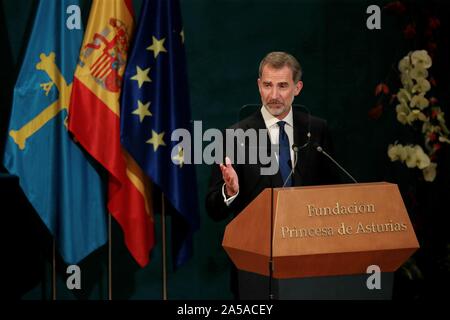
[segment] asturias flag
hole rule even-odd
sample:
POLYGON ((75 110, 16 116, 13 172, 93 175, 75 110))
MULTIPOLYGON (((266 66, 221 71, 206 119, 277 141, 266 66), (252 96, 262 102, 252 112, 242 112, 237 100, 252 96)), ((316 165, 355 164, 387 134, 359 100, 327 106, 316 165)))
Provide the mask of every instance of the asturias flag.
POLYGON ((180 8, 178 0, 146 0, 143 5, 134 44, 124 77, 124 83, 122 95, 121 128, 121 139, 122 143, 155 184, 159 186, 176 211, 172 218, 172 241, 174 248, 174 265, 179 266, 191 256, 193 232, 199 227, 198 203, 194 165, 184 163, 184 150, 178 150, 172 155, 172 150, 177 143, 171 141, 171 134, 175 129, 190 128, 190 112, 184 44, 184 33, 182 25, 180 8))
POLYGON ((10 173, 18 176, 23 191, 54 237, 60 253, 65 262, 72 264, 77 263, 94 250, 106 242, 106 205, 99 175, 80 148, 70 139, 66 123, 71 92, 73 75, 75 70, 83 34, 80 24, 69 20, 68 8, 79 9, 78 0, 40 0, 31 36, 14 92, 13 104, 4 159, 4 165, 10 173))
POLYGON ((120 225, 124 233, 125 242, 130 252, 139 265, 144 266, 149 262, 149 253, 154 244, 154 236, 152 207, 149 201, 148 184, 142 171, 133 159, 122 147, 120 143, 120 111, 119 98, 121 90, 122 78, 126 65, 129 45, 133 30, 133 13, 131 0, 94 0, 92 6, 81 52, 79 64, 76 70, 70 107, 69 129, 88 152, 107 169, 109 174, 108 193, 108 209, 120 225))

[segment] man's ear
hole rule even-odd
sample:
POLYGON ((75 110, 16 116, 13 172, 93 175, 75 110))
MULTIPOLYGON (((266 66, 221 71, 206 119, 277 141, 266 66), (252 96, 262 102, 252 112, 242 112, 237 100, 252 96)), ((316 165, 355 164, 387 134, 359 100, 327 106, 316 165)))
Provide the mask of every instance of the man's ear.
POLYGON ((295 96, 297 96, 301 91, 303 87, 303 83, 302 81, 298 81, 296 85, 295 86, 295 96))

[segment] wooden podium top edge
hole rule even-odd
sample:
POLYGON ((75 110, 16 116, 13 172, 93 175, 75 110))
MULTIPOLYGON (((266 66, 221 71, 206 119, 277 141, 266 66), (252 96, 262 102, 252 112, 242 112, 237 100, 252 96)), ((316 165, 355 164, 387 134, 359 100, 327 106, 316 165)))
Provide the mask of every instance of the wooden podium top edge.
MULTIPOLYGON (((370 182, 366 183, 360 183, 338 184, 326 185, 304 186, 286 187, 272 188, 276 191, 284 190, 297 189, 323 189, 342 188, 346 188, 358 186, 368 186, 395 185, 395 184, 387 182, 370 182)), ((270 190, 270 188, 266 188, 265 190, 270 190)))

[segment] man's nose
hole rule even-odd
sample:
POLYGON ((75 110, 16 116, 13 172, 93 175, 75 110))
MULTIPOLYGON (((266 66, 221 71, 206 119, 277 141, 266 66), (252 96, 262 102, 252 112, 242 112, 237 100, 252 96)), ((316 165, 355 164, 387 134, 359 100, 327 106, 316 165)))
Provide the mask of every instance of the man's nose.
POLYGON ((270 93, 270 98, 272 99, 276 99, 278 96, 278 89, 275 87, 273 87, 270 93))

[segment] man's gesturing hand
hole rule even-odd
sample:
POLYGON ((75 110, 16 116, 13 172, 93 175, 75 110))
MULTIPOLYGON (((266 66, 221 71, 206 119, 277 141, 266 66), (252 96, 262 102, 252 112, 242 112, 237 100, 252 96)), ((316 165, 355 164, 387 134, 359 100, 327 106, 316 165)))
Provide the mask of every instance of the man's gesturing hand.
POLYGON ((224 164, 220 164, 220 168, 222 173, 223 179, 225 183, 225 189, 227 196, 231 197, 237 194, 239 190, 239 186, 238 177, 235 170, 234 169, 231 164, 231 161, 229 157, 225 157, 225 166, 224 164))

